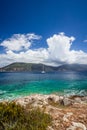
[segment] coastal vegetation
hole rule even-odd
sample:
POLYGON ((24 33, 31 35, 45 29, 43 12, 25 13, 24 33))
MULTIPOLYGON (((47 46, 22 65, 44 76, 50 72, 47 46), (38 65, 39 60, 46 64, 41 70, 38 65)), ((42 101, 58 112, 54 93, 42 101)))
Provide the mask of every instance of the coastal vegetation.
POLYGON ((51 119, 50 115, 47 114, 40 110, 39 108, 31 110, 27 110, 23 107, 19 105, 18 105, 15 103, 14 102, 6 103, 2 102, 4 103, 0 103, 0 130, 46 130, 47 126, 50 125, 51 121, 51 119))
POLYGON ((35 94, 36 95, 32 95, 18 98, 11 101, 2 101, 0 104, 0 130, 73 130, 71 129, 76 130, 87 130, 87 96, 78 96, 76 95, 68 97, 56 95, 54 94, 49 95, 45 95, 35 94))

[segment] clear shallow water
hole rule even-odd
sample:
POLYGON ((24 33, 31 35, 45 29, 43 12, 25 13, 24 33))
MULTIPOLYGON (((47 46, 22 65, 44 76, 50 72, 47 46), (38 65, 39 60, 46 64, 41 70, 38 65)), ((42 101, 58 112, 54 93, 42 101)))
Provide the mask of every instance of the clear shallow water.
POLYGON ((38 74, 32 73, 0 73, 0 100, 5 99, 12 99, 17 97, 22 96, 28 95, 34 93, 48 94, 53 93, 67 94, 71 95, 69 94, 87 95, 87 72, 59 72, 57 73, 47 73, 43 74, 37 73, 38 74))

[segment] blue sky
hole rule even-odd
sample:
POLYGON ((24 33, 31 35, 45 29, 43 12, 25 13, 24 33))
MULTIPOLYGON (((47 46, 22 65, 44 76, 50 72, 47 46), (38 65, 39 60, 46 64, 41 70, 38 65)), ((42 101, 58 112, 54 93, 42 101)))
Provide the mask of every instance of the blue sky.
MULTIPOLYGON (((44 48, 44 49, 49 47, 48 43, 46 41, 48 38, 53 37, 54 34, 59 34, 60 32, 64 32, 66 36, 71 37, 71 36, 75 37, 75 39, 70 47, 70 50, 73 50, 72 49, 76 51, 82 50, 85 53, 87 53, 87 40, 86 42, 87 36, 87 0, 0 0, 0 44, 0 55, 2 58, 5 53, 6 55, 8 51, 9 50, 5 48, 8 46, 3 45, 2 42, 9 38, 13 37, 14 34, 21 34, 19 35, 26 34, 35 34, 42 37, 43 38, 39 38, 39 40, 34 40, 34 42, 32 38, 33 43, 31 46, 31 50, 36 49, 44 48)), ((20 50, 23 52, 26 50, 20 50)), ((17 54, 21 52, 16 52, 17 54)), ((13 51, 14 53, 14 50, 10 50, 13 51)), ((11 62, 11 57, 10 60, 11 62)))

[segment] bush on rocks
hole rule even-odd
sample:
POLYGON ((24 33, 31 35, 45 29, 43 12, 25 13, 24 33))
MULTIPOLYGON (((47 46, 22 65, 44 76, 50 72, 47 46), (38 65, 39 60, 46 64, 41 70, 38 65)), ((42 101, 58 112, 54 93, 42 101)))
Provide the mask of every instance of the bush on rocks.
POLYGON ((51 117, 47 114, 43 112, 38 108, 39 109, 35 109, 30 111, 26 111, 26 109, 21 106, 14 103, 15 102, 11 102, 9 103, 0 103, 0 130, 46 130, 47 126, 49 126, 51 122, 51 117))

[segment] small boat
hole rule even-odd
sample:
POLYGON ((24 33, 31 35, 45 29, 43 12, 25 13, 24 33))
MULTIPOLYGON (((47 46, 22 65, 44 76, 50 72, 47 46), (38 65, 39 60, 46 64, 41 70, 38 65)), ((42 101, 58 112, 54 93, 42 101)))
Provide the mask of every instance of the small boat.
POLYGON ((46 72, 44 71, 40 72, 44 74, 46 72))
POLYGON ((43 66, 43 70, 41 72, 42 74, 47 73, 45 71, 44 64, 43 66))

